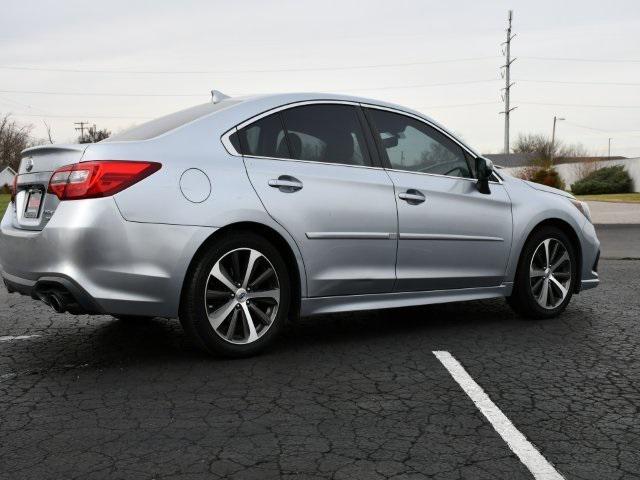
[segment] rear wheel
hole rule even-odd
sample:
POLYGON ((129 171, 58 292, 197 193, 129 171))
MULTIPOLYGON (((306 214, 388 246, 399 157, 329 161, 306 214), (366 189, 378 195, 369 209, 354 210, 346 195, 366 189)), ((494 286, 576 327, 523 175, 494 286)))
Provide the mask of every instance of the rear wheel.
POLYGON ((286 265, 276 248, 263 237, 248 232, 234 234, 219 240, 203 255, 197 260, 197 264, 186 282, 180 314, 180 319, 185 330, 198 345, 211 353, 228 356, 247 356, 255 354, 267 347, 278 334, 287 316, 290 302, 290 280, 286 265))
POLYGON ((518 266, 512 295, 506 299, 510 306, 524 317, 541 319, 556 317, 566 308, 572 296, 577 272, 575 254, 574 249, 568 237, 561 230, 554 227, 543 227, 532 234, 525 244, 518 266))

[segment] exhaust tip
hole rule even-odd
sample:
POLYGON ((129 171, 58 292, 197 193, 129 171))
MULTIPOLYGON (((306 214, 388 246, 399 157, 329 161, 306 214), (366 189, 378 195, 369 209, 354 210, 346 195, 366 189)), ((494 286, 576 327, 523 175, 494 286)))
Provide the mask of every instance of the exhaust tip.
POLYGON ((47 303, 58 313, 64 313, 66 310, 65 302, 58 294, 54 293, 49 296, 48 301, 47 303))

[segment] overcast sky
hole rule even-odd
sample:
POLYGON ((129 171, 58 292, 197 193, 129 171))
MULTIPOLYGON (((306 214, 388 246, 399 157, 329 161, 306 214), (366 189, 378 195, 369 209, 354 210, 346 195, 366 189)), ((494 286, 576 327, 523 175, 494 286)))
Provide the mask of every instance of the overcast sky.
POLYGON ((640 0, 511 1, 327 1, 162 1, 110 0, 106 2, 3 0, 0 21, 0 112, 12 112, 19 121, 33 124, 35 135, 44 136, 43 118, 51 125, 56 143, 74 139, 73 121, 86 121, 117 131, 128 126, 208 100, 212 87, 231 95, 291 91, 339 92, 377 98, 410 106, 437 119, 485 154, 501 152, 503 143, 500 66, 508 8, 514 9, 512 56, 517 57, 511 72, 516 85, 512 90, 512 144, 520 132, 550 134, 554 114, 567 119, 558 125, 558 138, 569 143, 581 142, 594 154, 607 155, 607 138, 613 137, 612 154, 640 157, 640 0), (50 95, 23 92, 56 92, 50 95))

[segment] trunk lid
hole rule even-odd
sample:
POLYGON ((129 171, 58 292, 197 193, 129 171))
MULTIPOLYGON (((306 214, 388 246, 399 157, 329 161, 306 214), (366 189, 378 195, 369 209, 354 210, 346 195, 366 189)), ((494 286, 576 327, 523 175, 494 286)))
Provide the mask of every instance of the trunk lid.
POLYGON ((59 201, 56 196, 47 193, 48 184, 52 174, 59 167, 79 162, 89 144, 70 144, 66 145, 46 145, 28 148, 23 151, 17 178, 17 191, 15 201, 13 205, 13 227, 31 230, 42 230, 57 208, 59 201))

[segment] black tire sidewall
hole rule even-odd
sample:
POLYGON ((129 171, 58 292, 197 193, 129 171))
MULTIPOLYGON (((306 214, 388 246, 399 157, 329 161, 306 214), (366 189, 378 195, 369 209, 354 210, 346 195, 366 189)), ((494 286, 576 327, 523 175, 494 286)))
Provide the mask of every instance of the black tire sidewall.
POLYGON ((269 242, 261 236, 248 232, 238 232, 224 237, 213 243, 200 257, 190 277, 187 281, 187 286, 182 304, 180 317, 184 327, 197 344, 211 353, 224 356, 241 357, 253 355, 265 349, 279 333, 287 318, 289 309, 291 296, 290 279, 286 264, 278 250, 269 242), (205 291, 210 272, 217 261, 227 253, 238 248, 250 248, 256 250, 265 256, 273 266, 277 274, 280 288, 280 301, 277 314, 272 324, 264 335, 250 344, 233 344, 221 338, 213 329, 206 314, 205 301, 205 291))
POLYGON ((565 310, 572 297, 578 277, 575 248, 566 234, 556 227, 548 226, 535 231, 528 239, 524 246, 517 272, 513 293, 509 303, 520 313, 526 317, 539 319, 552 318, 557 316, 565 310), (542 241, 550 238, 560 241, 565 247, 570 257, 572 278, 568 293, 562 303, 553 309, 546 309, 539 305, 531 290, 529 269, 533 254, 542 241))

